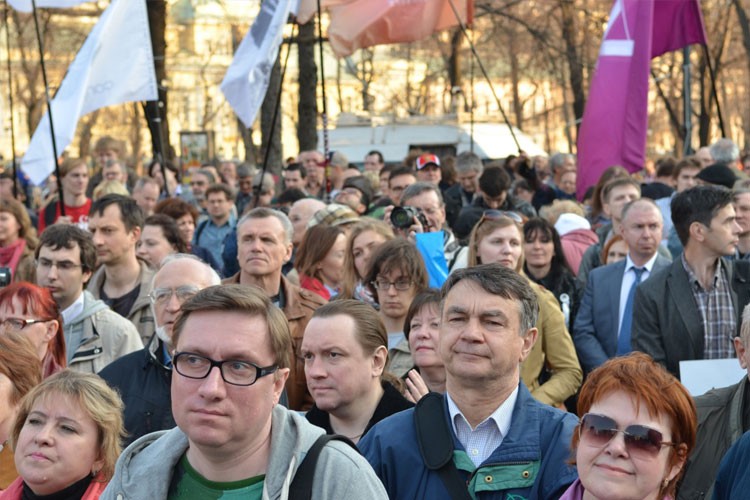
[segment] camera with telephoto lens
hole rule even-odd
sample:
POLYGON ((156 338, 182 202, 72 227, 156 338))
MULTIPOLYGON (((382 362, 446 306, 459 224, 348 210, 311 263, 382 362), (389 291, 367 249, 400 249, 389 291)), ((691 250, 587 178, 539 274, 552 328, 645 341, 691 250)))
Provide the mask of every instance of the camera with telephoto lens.
POLYGON ((12 278, 11 269, 8 267, 0 267, 0 288, 5 287, 11 284, 12 278))
POLYGON ((403 207, 395 207, 391 213, 390 219, 393 226, 398 229, 407 229, 414 224, 415 218, 426 230, 428 226, 428 222, 422 211, 418 208, 409 206, 403 207))

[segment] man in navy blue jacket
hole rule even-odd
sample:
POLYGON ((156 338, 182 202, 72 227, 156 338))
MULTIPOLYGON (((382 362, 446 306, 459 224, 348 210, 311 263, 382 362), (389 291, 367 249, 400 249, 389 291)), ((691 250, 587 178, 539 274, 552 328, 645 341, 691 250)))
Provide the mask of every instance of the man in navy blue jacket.
MULTIPOLYGON (((570 439, 578 420, 573 416, 536 401, 520 381, 520 365, 536 342, 537 300, 526 279, 496 263, 453 271, 443 286, 439 352, 446 369, 446 393, 442 406, 433 417, 447 419, 454 450, 453 459, 461 484, 465 484, 476 499, 532 498, 537 499, 558 498, 577 477, 575 468, 568 464, 570 439)), ((371 429, 360 442, 360 448, 384 484, 390 499, 449 498, 448 491, 437 471, 428 469, 420 452, 413 410, 407 410, 384 420, 371 429)))

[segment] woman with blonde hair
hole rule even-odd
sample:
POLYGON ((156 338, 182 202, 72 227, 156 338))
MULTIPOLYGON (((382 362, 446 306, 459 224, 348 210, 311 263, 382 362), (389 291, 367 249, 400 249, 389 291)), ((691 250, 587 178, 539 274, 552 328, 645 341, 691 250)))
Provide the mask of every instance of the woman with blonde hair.
POLYGON ((24 206, 19 202, 13 199, 0 199, 0 267, 10 268, 13 281, 26 281, 35 282, 34 251, 38 243, 35 230, 32 226, 30 218, 24 206))
POLYGON ((96 375, 65 370, 47 379, 35 388, 24 398, 13 428, 12 439, 15 455, 15 463, 19 476, 1 496, 0 500, 35 499, 57 495, 53 498, 80 500, 97 500, 114 473, 115 464, 121 451, 121 442, 124 432, 122 415, 123 404, 118 394, 96 375))
MULTIPOLYGON (((559 303, 552 293, 532 281, 528 280, 539 301, 540 312, 536 327, 538 331, 537 341, 521 367, 521 378, 534 397, 544 403, 554 406, 561 406, 566 399, 575 394, 582 380, 582 372, 571 337, 565 326, 565 320, 559 303)), ((516 213, 488 209, 474 227, 470 235, 468 265, 498 263, 523 275, 523 247, 522 218, 516 213)))
POLYGON ((376 303, 366 285, 363 281, 369 269, 370 257, 381 244, 394 238, 393 232, 390 226, 384 222, 373 219, 364 219, 351 226, 344 263, 343 281, 339 297, 345 299, 354 299, 362 301, 375 307, 376 303))

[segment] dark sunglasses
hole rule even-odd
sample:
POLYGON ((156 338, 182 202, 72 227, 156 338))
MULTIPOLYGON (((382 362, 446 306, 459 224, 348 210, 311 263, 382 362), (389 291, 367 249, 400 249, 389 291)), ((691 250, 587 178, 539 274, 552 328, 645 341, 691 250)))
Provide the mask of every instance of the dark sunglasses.
POLYGON ((579 428, 580 441, 590 446, 603 447, 609 443, 618 433, 622 433, 627 450, 630 455, 638 455, 644 457, 653 457, 658 454, 662 446, 675 446, 677 443, 665 442, 662 435, 658 430, 642 425, 630 425, 624 430, 619 430, 614 419, 601 415, 588 413, 582 417, 579 428))
POLYGON ((486 220, 498 220, 502 218, 509 218, 519 225, 523 225, 524 221, 523 217, 519 214, 515 212, 492 209, 486 209, 483 213, 478 223, 481 223, 486 220))

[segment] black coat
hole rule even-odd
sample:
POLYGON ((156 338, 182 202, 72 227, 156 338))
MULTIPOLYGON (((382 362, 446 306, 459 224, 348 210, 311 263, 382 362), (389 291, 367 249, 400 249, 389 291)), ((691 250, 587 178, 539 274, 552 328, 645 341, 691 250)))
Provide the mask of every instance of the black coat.
POLYGON ((127 434, 124 445, 128 445, 138 438, 155 431, 170 429, 176 426, 171 409, 171 369, 164 364, 163 343, 154 335, 146 348, 129 354, 109 364, 99 374, 111 387, 119 392, 124 403, 124 423, 127 434))

